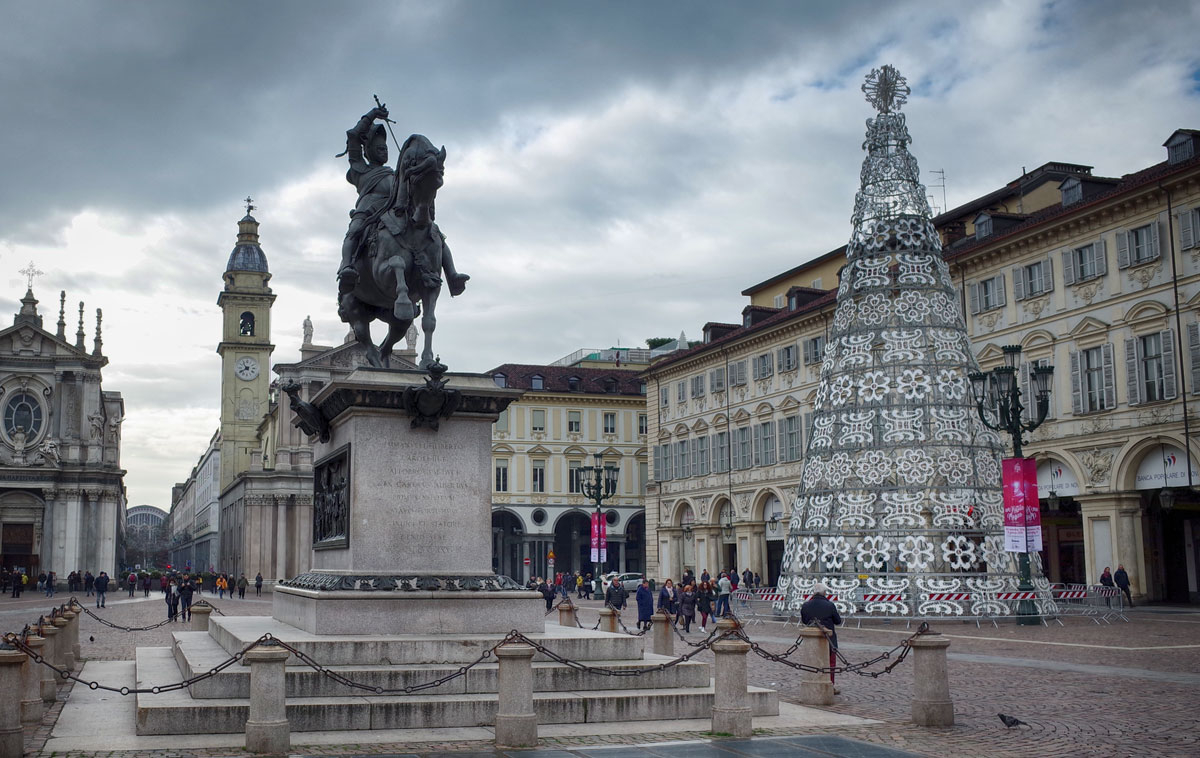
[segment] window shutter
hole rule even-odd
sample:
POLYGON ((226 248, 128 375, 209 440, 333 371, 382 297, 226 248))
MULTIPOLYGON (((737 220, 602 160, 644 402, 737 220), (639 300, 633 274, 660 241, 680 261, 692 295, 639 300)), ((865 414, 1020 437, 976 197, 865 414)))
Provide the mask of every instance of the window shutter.
POLYGON ((775 447, 776 451, 776 461, 783 462, 791 459, 786 455, 786 441, 785 437, 786 419, 777 425, 776 433, 775 437, 776 441, 775 447))
POLYGON ((1172 329, 1160 331, 1160 337, 1162 348, 1162 367, 1164 379, 1164 400, 1174 400, 1178 396, 1177 385, 1176 348, 1172 329))
POLYGON ((1129 232, 1125 230, 1121 230, 1116 233, 1117 246, 1118 266, 1119 269, 1124 269, 1130 267, 1129 236, 1129 232))
POLYGON ((1063 270, 1064 284, 1069 285, 1074 284, 1077 278, 1075 254, 1073 248, 1064 248, 1061 252, 1062 264, 1063 270))
POLYGON ((1023 400, 1024 407, 1022 412, 1024 421, 1029 422, 1036 419, 1036 400, 1031 391, 1031 363, 1027 362, 1021 365, 1020 372, 1020 389, 1023 400))
POLYGON ((1160 229, 1163 219, 1166 215, 1165 211, 1160 214, 1158 218, 1151 222, 1150 227, 1150 253, 1149 260, 1157 259, 1160 255, 1160 229))
POLYGON ((1043 263, 1043 293, 1050 292, 1054 290, 1054 280, 1052 256, 1047 256, 1043 263))
POLYGON ((1081 359, 1078 352, 1072 351, 1070 354, 1070 365, 1072 396, 1072 406, 1074 415, 1080 415, 1083 411, 1083 389, 1082 384, 1081 359))
POLYGON ((1141 384, 1139 374, 1138 340, 1134 338, 1125 339, 1125 355, 1128 404, 1132 406, 1140 403, 1140 388, 1141 384))
POLYGON ((1194 394, 1200 392, 1200 324, 1194 323, 1188 325, 1188 335, 1192 388, 1194 394))
POLYGON ((1011 269, 1014 283, 1014 301, 1020 301, 1025 299, 1026 282, 1025 281, 1025 271, 1023 266, 1016 266, 1011 269))
POLYGON ((1195 237, 1195 223, 1196 213, 1194 209, 1187 209, 1178 216, 1180 232, 1181 249, 1188 249, 1194 247, 1196 242, 1195 237))
POLYGON ((1107 245, 1105 239, 1102 237, 1095 242, 1095 256, 1097 276, 1104 276, 1107 272, 1107 245))
POLYGON ((1105 409, 1114 409, 1116 404, 1115 389, 1114 351, 1112 343, 1107 343, 1102 346, 1103 364, 1104 392, 1105 409))
POLYGON ((996 306, 1002 306, 1006 305, 1005 279, 1002 273, 995 276, 996 283, 995 288, 997 295, 997 299, 996 306))
POLYGON ((968 284, 969 308, 971 314, 978 314, 980 310, 979 301, 978 284, 974 283, 968 284))
POLYGON ((768 377, 772 375, 774 370, 773 366, 774 364, 774 357, 772 353, 768 352, 765 356, 766 359, 766 363, 764 372, 764 376, 768 377))
POLYGON ((761 465, 763 456, 761 427, 752 429, 752 465, 756 467, 761 465))

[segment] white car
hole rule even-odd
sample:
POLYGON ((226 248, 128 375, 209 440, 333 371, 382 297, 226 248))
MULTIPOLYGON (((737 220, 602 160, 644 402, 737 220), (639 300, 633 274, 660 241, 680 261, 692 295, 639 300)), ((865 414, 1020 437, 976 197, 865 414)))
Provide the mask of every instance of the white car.
POLYGON ((627 597, 635 593, 643 579, 643 574, 635 572, 619 574, 613 572, 602 576, 602 582, 603 592, 606 593, 614 578, 618 579, 627 597))

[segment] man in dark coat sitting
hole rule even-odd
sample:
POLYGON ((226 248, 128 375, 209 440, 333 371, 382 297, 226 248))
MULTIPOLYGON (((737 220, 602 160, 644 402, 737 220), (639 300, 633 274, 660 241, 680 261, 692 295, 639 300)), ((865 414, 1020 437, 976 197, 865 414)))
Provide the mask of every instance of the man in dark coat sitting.
MULTIPOLYGON (((836 651, 838 646, 836 631, 836 626, 842 624, 843 620, 834 603, 827 598, 829 590, 822 582, 817 582, 813 588, 811 598, 801 606, 801 622, 807 625, 817 624, 829 631, 830 667, 834 667, 836 663, 836 651)), ((832 682, 836 681, 832 670, 830 676, 832 682)), ((839 692, 835 687, 835 695, 839 692)))

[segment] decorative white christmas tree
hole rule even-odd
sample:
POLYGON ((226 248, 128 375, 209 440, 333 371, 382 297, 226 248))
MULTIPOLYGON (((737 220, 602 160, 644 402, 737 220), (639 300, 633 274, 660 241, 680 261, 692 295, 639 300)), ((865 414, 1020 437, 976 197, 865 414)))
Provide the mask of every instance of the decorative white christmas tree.
MULTIPOLYGON (((779 585, 787 594, 776 608, 794 612, 807 599, 815 582, 825 582, 843 615, 995 617, 1015 613, 1018 579, 1013 554, 1004 552, 1000 439, 980 422, 967 374, 979 370, 971 352, 958 293, 949 276, 916 161, 907 149, 911 140, 901 108, 911 90, 893 66, 872 70, 862 89, 879 114, 868 120, 860 189, 856 197, 846 265, 841 274, 834 321, 827 340, 798 494, 792 512, 779 585)), ((1035 579, 1039 611, 1053 611, 1045 578, 1035 579)))

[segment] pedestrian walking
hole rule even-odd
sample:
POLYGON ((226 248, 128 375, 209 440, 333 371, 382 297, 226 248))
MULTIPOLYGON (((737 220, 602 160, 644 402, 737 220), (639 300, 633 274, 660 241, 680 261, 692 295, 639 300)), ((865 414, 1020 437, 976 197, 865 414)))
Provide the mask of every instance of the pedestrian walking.
POLYGON ((57 578, 56 572, 55 571, 48 572, 45 587, 45 597, 52 597, 55 593, 57 578))
POLYGON ((672 579, 666 578, 658 593, 657 608, 661 611, 665 610, 669 614, 673 616, 676 614, 676 599, 675 588, 672 579))
POLYGON ((12 586, 12 598, 19 599, 21 594, 29 580, 28 574, 21 572, 14 572, 11 582, 12 586))
MULTIPOLYGON (((836 654, 838 646, 836 626, 841 625, 843 621, 834 603, 827 598, 828 589, 822 582, 818 582, 813 586, 811 598, 801 606, 801 622, 807 625, 817 625, 829 631, 829 664, 832 669, 836 664, 836 654)), ((831 670, 830 675, 831 683, 836 684, 834 674, 831 670)), ((834 694, 840 694, 840 690, 835 687, 834 694)))
POLYGON ((191 620, 191 609, 194 591, 193 583, 186 577, 179 588, 180 610, 180 619, 185 622, 191 620))
POLYGON ((237 582, 238 595, 239 599, 244 599, 246 590, 249 585, 249 583, 243 571, 240 576, 237 582))
POLYGON ((1119 564, 1117 570, 1113 576, 1116 586, 1120 588, 1126 599, 1128 607, 1132 608, 1133 606, 1130 590, 1130 582, 1128 574, 1124 568, 1123 564, 1119 564))
POLYGON ((147 572, 141 579, 141 584, 143 591, 143 596, 148 597, 150 593, 151 587, 151 577, 147 572))
MULTIPOLYGON (((1103 571, 1100 577, 1100 584, 1107 588, 1115 588, 1114 580, 1110 568, 1106 566, 1103 571)), ((1105 598, 1106 606, 1111 608, 1111 597, 1106 595, 1105 598)))
POLYGON ((94 586, 95 578, 90 571, 85 571, 83 582, 86 597, 92 596, 94 593, 94 586))
POLYGON ((733 590, 733 586, 729 576, 723 572, 717 582, 717 601, 715 609, 715 615, 719 617, 724 617, 729 615, 730 611, 730 597, 733 590))
POLYGON ((693 585, 689 584, 683 587, 678 593, 678 601, 679 611, 683 621, 684 627, 684 632, 690 632, 690 627, 695 617, 698 603, 698 595, 693 585))
POLYGON ((263 584, 263 578, 261 572, 256 574, 254 585, 256 590, 256 596, 261 596, 261 591, 263 584))
POLYGON ((654 610, 654 600, 653 595, 650 589, 648 580, 644 579, 638 588, 635 595, 638 611, 637 629, 649 628, 654 610))
POLYGON ((556 593, 552 584, 545 580, 542 580, 539 584, 537 589, 542 595, 545 601, 547 615, 553 608, 553 604, 556 593))
POLYGON ((96 598, 96 607, 101 608, 106 606, 106 595, 110 580, 106 572, 101 571, 98 577, 96 577, 93 586, 96 598))
POLYGON ((216 587, 218 595, 220 599, 224 599, 224 593, 228 587, 228 582, 224 574, 217 576, 216 583, 216 587))
POLYGON ((177 617, 180 598, 179 590, 174 578, 170 578, 166 586, 165 597, 165 601, 167 605, 167 617, 170 622, 175 622, 177 617))
POLYGON ((627 601, 626 592, 619 582, 618 578, 614 577, 608 588, 605 592, 605 602, 606 606, 618 612, 626 607, 627 601))

